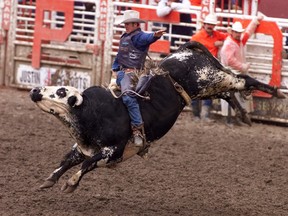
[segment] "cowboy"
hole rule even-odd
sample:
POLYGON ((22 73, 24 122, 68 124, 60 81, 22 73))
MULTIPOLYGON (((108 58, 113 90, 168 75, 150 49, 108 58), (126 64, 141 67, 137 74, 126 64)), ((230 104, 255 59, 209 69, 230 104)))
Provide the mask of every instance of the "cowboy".
MULTIPOLYGON (((264 17, 261 15, 257 15, 259 16, 253 18, 245 30, 241 23, 242 22, 237 21, 233 23, 231 31, 231 36, 227 37, 224 43, 220 53, 222 65, 229 67, 237 74, 248 74, 248 70, 250 67, 250 63, 247 63, 245 57, 245 46, 248 40, 254 33, 261 21, 264 17)), ((253 112, 253 102, 252 95, 241 95, 237 92, 235 95, 241 106, 245 108, 248 113, 253 112)), ((228 110, 228 105, 226 101, 222 100, 221 101, 222 116, 228 116, 227 121, 229 124, 230 118, 228 110)), ((238 119, 235 119, 235 124, 239 124, 238 119)))
POLYGON ((111 81, 109 87, 116 84, 121 87, 121 93, 123 93, 122 99, 128 110, 131 121, 131 126, 133 133, 133 141, 135 146, 142 147, 144 143, 144 125, 141 114, 139 106, 137 99, 135 95, 131 90, 134 90, 138 79, 137 72, 143 68, 144 64, 150 45, 159 39, 165 32, 165 30, 159 30, 155 32, 151 33, 144 33, 140 27, 140 23, 144 23, 144 20, 139 19, 140 15, 138 11, 130 10, 125 10, 122 16, 117 16, 115 23, 118 24, 124 24, 126 31, 121 37, 119 45, 119 49, 115 59, 112 66, 112 76, 111 81))
MULTIPOLYGON (((228 35, 228 33, 221 32, 217 30, 215 30, 216 25, 218 24, 218 20, 216 15, 213 13, 211 13, 207 15, 203 21, 203 25, 200 31, 199 31, 194 35, 191 37, 191 41, 195 41, 199 42, 205 46, 216 59, 218 56, 218 52, 222 45, 223 45, 224 41, 228 35)), ((207 123, 212 122, 209 117, 210 112, 212 105, 212 100, 210 99, 203 100, 195 99, 197 100, 192 100, 192 109, 195 120, 201 119, 202 120, 207 123)))

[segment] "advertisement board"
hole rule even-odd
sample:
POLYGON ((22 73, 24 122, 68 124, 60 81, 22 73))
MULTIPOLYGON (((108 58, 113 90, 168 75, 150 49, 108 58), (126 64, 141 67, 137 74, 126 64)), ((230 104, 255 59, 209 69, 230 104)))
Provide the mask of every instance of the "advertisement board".
POLYGON ((16 75, 16 83, 21 85, 34 86, 45 86, 49 85, 68 86, 72 86, 82 91, 91 85, 91 79, 89 73, 80 71, 57 68, 42 67, 38 69, 33 68, 31 65, 20 64, 17 70, 16 75))

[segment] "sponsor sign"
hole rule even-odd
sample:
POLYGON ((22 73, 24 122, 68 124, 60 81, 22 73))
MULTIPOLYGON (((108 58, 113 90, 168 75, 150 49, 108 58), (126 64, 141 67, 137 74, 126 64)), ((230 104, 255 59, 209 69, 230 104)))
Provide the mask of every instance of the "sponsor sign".
POLYGON ((11 0, 4 0, 4 5, 2 13, 2 28, 5 30, 9 30, 10 26, 11 10, 11 0))
POLYGON ((100 0, 100 9, 99 13, 100 11, 99 23, 99 27, 98 36, 99 40, 104 41, 106 40, 106 36, 107 20, 108 4, 107 0, 100 0))
POLYGON ((204 20, 206 16, 210 13, 210 0, 202 0, 201 9, 201 20, 204 20))
POLYGON ((45 86, 50 85, 65 86, 69 85, 74 87, 81 91, 85 90, 87 88, 91 85, 91 78, 87 72, 83 72, 71 70, 42 67, 40 69, 36 69, 29 65, 19 65, 16 75, 16 83, 18 84, 32 86, 45 86))

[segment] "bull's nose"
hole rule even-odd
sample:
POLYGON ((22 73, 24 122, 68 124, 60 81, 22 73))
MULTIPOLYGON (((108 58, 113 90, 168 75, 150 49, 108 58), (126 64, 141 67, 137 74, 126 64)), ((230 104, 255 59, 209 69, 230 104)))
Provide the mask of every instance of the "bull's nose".
POLYGON ((42 95, 40 93, 40 88, 38 87, 34 88, 30 91, 30 96, 32 101, 34 102, 41 101, 42 97, 42 95))

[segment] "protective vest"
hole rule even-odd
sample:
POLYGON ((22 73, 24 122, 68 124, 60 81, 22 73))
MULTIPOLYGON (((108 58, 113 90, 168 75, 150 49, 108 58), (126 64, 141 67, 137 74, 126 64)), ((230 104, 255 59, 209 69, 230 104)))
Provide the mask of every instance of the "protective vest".
POLYGON ((141 32, 141 29, 138 29, 130 33, 122 35, 120 42, 117 58, 120 65, 124 68, 132 68, 141 69, 144 65, 145 59, 147 55, 147 52, 149 47, 144 51, 142 51, 138 49, 134 46, 132 41, 131 38, 141 32))

